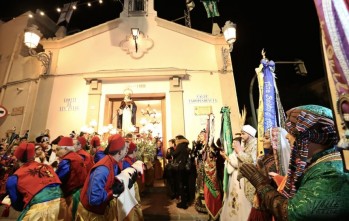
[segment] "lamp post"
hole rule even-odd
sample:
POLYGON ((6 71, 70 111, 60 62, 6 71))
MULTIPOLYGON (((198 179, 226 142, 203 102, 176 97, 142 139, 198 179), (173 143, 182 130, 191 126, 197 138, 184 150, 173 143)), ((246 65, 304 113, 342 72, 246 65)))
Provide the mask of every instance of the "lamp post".
POLYGON ((25 30, 24 37, 24 43, 29 49, 29 54, 30 56, 35 57, 41 62, 45 69, 44 74, 49 74, 50 65, 51 65, 52 52, 50 51, 48 54, 44 52, 39 52, 38 54, 35 50, 36 46, 37 47, 42 36, 42 34, 36 25, 31 25, 33 26, 29 27, 25 30))
POLYGON ((221 52, 222 50, 223 65, 222 72, 226 72, 229 61, 229 53, 232 52, 233 48, 233 45, 236 40, 236 24, 230 21, 226 21, 226 22, 222 30, 226 41, 229 45, 229 50, 225 48, 222 47, 221 52))
MULTIPOLYGON (((253 97, 253 89, 257 74, 255 74, 251 80, 249 90, 249 97, 251 110, 253 121, 254 126, 256 127, 257 125, 257 120, 255 108, 253 97)), ((306 76, 307 73, 304 62, 303 61, 298 59, 299 60, 293 61, 276 61, 275 64, 291 64, 299 66, 301 66, 301 68, 297 69, 301 71, 301 73, 298 73, 296 68, 296 73, 302 75, 302 76, 306 76)))

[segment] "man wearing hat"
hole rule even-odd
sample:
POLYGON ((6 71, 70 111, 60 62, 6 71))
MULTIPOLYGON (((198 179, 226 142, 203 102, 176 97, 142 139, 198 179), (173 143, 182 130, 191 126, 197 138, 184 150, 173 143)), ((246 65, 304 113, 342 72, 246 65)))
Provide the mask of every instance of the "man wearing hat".
POLYGON ((245 162, 256 163, 257 155, 257 138, 255 137, 256 133, 256 129, 249 125, 244 125, 242 128, 241 133, 242 145, 236 145, 235 151, 238 155, 238 157, 241 161, 245 162))
POLYGON ((119 182, 115 178, 120 172, 119 164, 127 154, 129 145, 121 135, 116 134, 108 137, 108 145, 105 150, 106 156, 96 163, 90 171, 85 182, 81 192, 79 205, 77 211, 76 220, 97 220, 95 221, 114 220, 117 216, 117 204, 113 197, 117 197, 124 189, 123 183, 119 182))
POLYGON ((90 153, 91 155, 95 155, 95 154, 97 150, 101 145, 100 138, 98 135, 98 134, 95 133, 91 139, 90 142, 91 150, 90 148, 90 153))
POLYGON ((95 163, 96 163, 100 160, 107 155, 109 154, 107 153, 105 153, 105 147, 101 146, 100 146, 96 148, 95 151, 93 158, 94 162, 95 163))
POLYGON ((93 167, 94 163, 93 158, 90 153, 89 153, 84 149, 82 148, 86 146, 86 139, 82 136, 80 137, 78 137, 75 141, 75 145, 74 143, 76 153, 82 156, 83 160, 84 160, 87 172, 89 172, 92 167, 93 167))
POLYGON ((84 161, 82 157, 78 154, 75 151, 73 140, 71 137, 62 137, 58 143, 57 152, 57 156, 61 159, 58 165, 56 172, 60 179, 62 183, 61 187, 63 191, 68 207, 67 214, 67 219, 71 220, 74 216, 77 208, 80 191, 84 183, 87 176, 87 169, 84 161))
MULTIPOLYGON (((237 157, 240 163, 251 163, 256 164, 257 156, 257 138, 255 137, 257 130, 250 125, 243 125, 241 131, 241 138, 242 142, 240 143, 238 142, 234 144, 234 149, 237 157)), ((253 202, 254 197, 255 189, 248 180, 244 179, 243 178, 244 184, 244 192, 246 197, 250 203, 249 205, 244 205, 247 207, 251 207, 253 202)), ((240 171, 237 178, 240 179, 241 177, 240 171)))
POLYGON ((129 142, 129 148, 127 154, 123 160, 122 159, 122 163, 121 170, 122 170, 126 168, 131 167, 134 162, 136 162, 136 150, 137 148, 135 143, 131 142, 129 142))
POLYGON ((33 143, 22 142, 15 150, 14 155, 17 159, 20 166, 13 175, 8 178, 6 185, 7 191, 11 200, 11 206, 16 210, 21 212, 21 213, 17 220, 64 220, 64 211, 66 207, 65 200, 63 200, 63 193, 60 187, 61 182, 59 178, 52 168, 51 166, 34 161, 35 155, 35 147, 33 143))
POLYGON ((129 146, 127 154, 123 160, 122 159, 122 164, 120 164, 120 169, 122 170, 126 168, 131 167, 134 162, 136 162, 136 152, 137 148, 136 144, 132 142, 132 134, 128 133, 125 137, 124 136, 125 142, 129 143, 129 146))
POLYGON ((348 220, 349 212, 349 174, 344 172, 342 159, 340 154, 335 146, 338 141, 338 137, 331 110, 325 107, 317 105, 306 105, 293 108, 287 112, 286 129, 288 133, 286 137, 290 143, 292 148, 285 187, 279 192, 275 187, 271 185, 269 179, 262 174, 253 164, 243 164, 240 168, 242 174, 255 186, 263 206, 269 212, 278 220, 300 221, 303 220, 348 220))

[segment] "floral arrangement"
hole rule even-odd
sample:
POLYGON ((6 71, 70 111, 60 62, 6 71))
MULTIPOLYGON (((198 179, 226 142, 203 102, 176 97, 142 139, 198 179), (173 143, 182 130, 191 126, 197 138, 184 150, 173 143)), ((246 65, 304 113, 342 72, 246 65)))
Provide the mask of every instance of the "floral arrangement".
POLYGON ((149 134, 143 133, 145 134, 141 134, 137 135, 136 142, 137 147, 136 156, 137 160, 140 160, 144 162, 149 161, 153 161, 156 155, 156 144, 155 139, 152 138, 151 134, 149 134))

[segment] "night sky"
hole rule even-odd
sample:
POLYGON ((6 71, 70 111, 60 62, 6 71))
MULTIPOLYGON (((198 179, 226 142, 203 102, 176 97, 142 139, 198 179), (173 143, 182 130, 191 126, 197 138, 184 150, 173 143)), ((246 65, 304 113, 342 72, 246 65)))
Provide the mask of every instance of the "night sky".
MULTIPOLYGON (((231 54, 240 108, 245 105, 250 113, 249 89, 251 80, 255 73, 254 69, 259 66, 262 48, 265 48, 267 59, 277 61, 293 61, 297 59, 303 60, 308 72, 307 76, 296 75, 293 64, 276 64, 277 85, 279 89, 282 104, 286 110, 297 105, 313 103, 328 106, 328 98, 320 97, 308 93, 304 94, 304 88, 310 83, 324 77, 325 74, 320 43, 320 36, 319 23, 314 3, 310 0, 279 1, 275 0, 254 1, 242 0, 219 0, 218 5, 220 17, 208 18, 203 5, 199 0, 194 0, 196 7, 190 12, 192 28, 206 32, 211 33, 212 23, 216 22, 220 27, 224 26, 225 21, 229 20, 237 24, 237 39, 231 54)), ((90 8, 85 5, 86 1, 77 1, 81 6, 74 12, 67 31, 83 30, 119 17, 122 7, 120 2, 113 0, 105 0, 101 6, 97 1, 91 1, 94 6, 90 8)), ((0 14, 1 20, 6 21, 23 13, 30 10, 34 12, 38 9, 42 9, 53 21, 57 21, 59 14, 55 11, 56 7, 71 1, 45 0, 13 0, 0 2, 0 14)), ((183 16, 185 8, 185 0, 155 0, 154 7, 159 17, 171 21, 183 16)), ((254 88, 255 106, 257 106, 257 84, 254 88)), ((184 25, 184 19, 175 22, 184 25)))

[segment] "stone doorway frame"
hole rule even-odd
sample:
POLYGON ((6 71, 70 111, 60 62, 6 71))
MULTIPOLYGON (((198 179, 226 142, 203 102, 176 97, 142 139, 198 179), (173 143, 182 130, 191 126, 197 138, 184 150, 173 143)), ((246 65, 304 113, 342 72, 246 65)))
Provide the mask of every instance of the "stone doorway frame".
MULTIPOLYGON (((132 95, 132 100, 136 102, 139 101, 146 101, 159 100, 161 108, 160 109, 161 113, 162 131, 162 135, 163 147, 167 146, 166 125, 166 94, 164 93, 138 93, 132 95)), ((116 111, 118 107, 118 106, 114 105, 118 102, 121 102, 124 98, 125 94, 106 94, 105 97, 104 112, 104 116, 103 125, 106 125, 111 124, 115 127, 117 122, 116 119, 116 111)), ((139 109, 136 111, 140 111, 139 109)), ((139 120, 138 118, 137 121, 139 120)))

